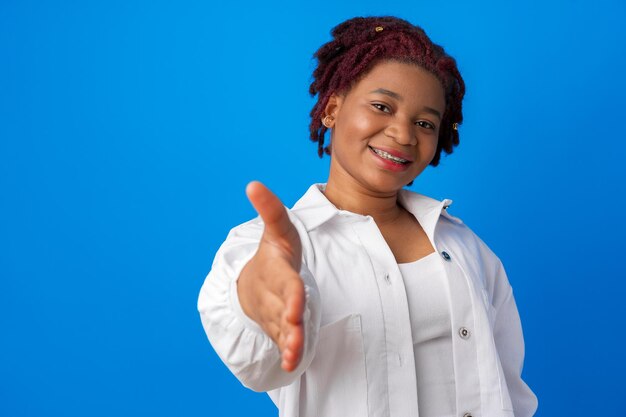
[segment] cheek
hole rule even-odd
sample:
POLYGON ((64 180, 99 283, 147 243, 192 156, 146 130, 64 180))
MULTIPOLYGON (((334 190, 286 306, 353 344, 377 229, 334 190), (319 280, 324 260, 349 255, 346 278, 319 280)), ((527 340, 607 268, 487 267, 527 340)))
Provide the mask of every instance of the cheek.
POLYGON ((365 115, 361 115, 359 116, 354 118, 354 126, 355 130, 363 131, 367 131, 372 129, 373 128, 375 123, 373 122, 372 118, 365 115))
POLYGON ((438 144, 439 140, 438 136, 434 138, 431 144, 432 153, 434 154, 436 151, 438 144))
POLYGON ((423 161, 424 167, 430 164, 436 153, 438 142, 437 140, 431 140, 430 137, 428 141, 423 141, 420 147, 419 152, 422 156, 424 160, 423 161))
POLYGON ((350 137, 356 139, 363 139, 363 135, 370 133, 374 128, 374 124, 371 118, 366 115, 362 114, 353 114, 348 117, 345 122, 338 126, 340 129, 340 131, 346 134, 350 137))
POLYGON ((438 135, 429 135, 420 139, 420 147, 421 151, 425 154, 435 153, 438 143, 438 135))

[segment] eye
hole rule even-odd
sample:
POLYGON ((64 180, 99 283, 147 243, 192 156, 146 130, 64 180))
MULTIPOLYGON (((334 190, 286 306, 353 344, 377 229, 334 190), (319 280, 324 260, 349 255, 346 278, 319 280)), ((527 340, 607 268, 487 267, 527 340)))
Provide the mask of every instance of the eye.
POLYGON ((391 111, 388 106, 385 105, 380 103, 372 103, 372 106, 383 112, 387 113, 391 113, 391 111))
POLYGON ((417 121, 416 124, 421 127, 434 130, 435 128, 436 127, 432 124, 426 121, 420 120, 421 121, 417 121))

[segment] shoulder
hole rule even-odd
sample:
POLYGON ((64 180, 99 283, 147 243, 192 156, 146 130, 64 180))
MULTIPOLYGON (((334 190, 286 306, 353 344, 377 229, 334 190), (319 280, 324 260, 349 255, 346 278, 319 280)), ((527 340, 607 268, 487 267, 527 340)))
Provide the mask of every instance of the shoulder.
MULTIPOLYGON (((235 249, 244 246, 249 246, 256 247, 262 239, 265 225, 260 215, 253 218, 230 229, 226 238, 221 247, 221 250, 235 249)), ((290 221, 293 225, 298 233, 302 245, 303 255, 308 252, 310 245, 307 228, 299 217, 290 209, 285 206, 284 208, 288 216, 290 221)))
POLYGON ((455 240, 467 250, 472 251, 474 255, 496 262, 500 262, 497 256, 494 252, 477 233, 458 217, 442 213, 437 226, 437 231, 440 236, 447 240, 455 240))
MULTIPOLYGON (((231 228, 228 234, 227 239, 235 237, 256 237, 260 238, 264 229, 264 222, 260 216, 256 216, 256 217, 231 228)), ((307 233, 300 219, 292 210, 285 206, 285 209, 290 221, 292 222, 300 234, 307 233)))
POLYGON ((227 236, 227 240, 235 238, 248 237, 256 237, 260 238, 264 227, 263 222, 260 215, 245 222, 235 226, 230 229, 227 236))
POLYGON ((439 245, 445 248, 439 250, 449 250, 467 273, 479 278, 487 289, 493 288, 495 281, 501 274, 503 267, 501 260, 486 242, 466 223, 460 220, 458 217, 442 213, 439 219, 435 233, 435 238, 439 245))

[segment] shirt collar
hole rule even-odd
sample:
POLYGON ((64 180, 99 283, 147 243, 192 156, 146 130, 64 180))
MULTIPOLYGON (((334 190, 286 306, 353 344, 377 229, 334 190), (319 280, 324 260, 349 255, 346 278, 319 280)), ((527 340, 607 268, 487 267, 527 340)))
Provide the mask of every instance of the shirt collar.
MULTIPOLYGON (((291 210, 303 223, 308 232, 318 227, 340 213, 340 211, 327 199, 323 193, 326 183, 317 183, 310 186, 306 193, 297 201, 291 210)), ((461 220, 448 214, 446 210, 448 206, 452 204, 452 200, 446 199, 440 201, 432 198, 403 188, 399 193, 399 201, 406 209, 414 215, 429 236, 433 235, 436 224, 441 214, 455 223, 462 223, 461 220)))

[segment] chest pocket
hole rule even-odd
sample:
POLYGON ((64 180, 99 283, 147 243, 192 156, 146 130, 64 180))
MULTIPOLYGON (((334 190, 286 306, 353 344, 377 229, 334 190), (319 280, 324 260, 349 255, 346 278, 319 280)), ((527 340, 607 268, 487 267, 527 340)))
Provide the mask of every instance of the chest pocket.
POLYGON ((300 393, 301 417, 318 416, 331 417, 368 416, 367 385, 367 379, 363 338, 361 328, 361 316, 353 314, 321 327, 319 337, 316 354, 311 364, 303 376, 300 393))

